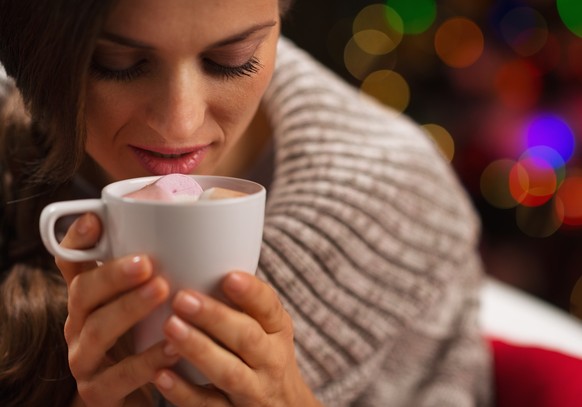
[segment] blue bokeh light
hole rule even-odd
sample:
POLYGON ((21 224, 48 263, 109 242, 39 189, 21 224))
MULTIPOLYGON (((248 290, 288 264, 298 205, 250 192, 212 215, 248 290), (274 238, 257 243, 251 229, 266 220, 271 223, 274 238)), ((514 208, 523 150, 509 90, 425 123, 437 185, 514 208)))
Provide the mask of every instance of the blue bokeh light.
MULTIPOLYGON (((561 157, 565 163, 569 161, 574 154, 575 144, 575 139, 573 131, 570 127, 564 120, 557 116, 549 114, 542 114, 533 119, 529 125, 526 135, 528 148, 545 146, 556 151, 561 157)), ((553 163, 553 161, 548 162, 553 163)))
POLYGON ((548 164, 555 170, 563 169, 565 166, 565 161, 561 154, 553 148, 546 145, 537 145, 527 149, 525 153, 520 157, 521 159, 530 158, 536 158, 542 160, 548 164))

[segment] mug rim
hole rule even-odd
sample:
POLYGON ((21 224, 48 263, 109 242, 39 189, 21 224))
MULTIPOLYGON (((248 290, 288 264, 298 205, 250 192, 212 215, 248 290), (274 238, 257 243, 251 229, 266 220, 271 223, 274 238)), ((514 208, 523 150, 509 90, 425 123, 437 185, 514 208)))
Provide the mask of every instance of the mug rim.
POLYGON ((212 180, 219 180, 228 183, 241 183, 247 185, 251 191, 232 188, 231 189, 248 194, 244 196, 211 200, 187 201, 171 201, 173 202, 139 199, 123 196, 123 195, 134 191, 156 181, 165 175, 129 178, 113 182, 102 188, 101 195, 103 199, 108 199, 140 205, 163 206, 193 206, 194 203, 196 206, 221 205, 227 205, 236 202, 245 202, 250 200, 259 199, 266 194, 266 188, 257 182, 241 178, 225 176, 211 175, 201 175, 183 174, 193 178, 198 182, 202 182, 212 180), (113 191, 126 184, 130 184, 135 187, 130 189, 125 189, 121 192, 113 191))

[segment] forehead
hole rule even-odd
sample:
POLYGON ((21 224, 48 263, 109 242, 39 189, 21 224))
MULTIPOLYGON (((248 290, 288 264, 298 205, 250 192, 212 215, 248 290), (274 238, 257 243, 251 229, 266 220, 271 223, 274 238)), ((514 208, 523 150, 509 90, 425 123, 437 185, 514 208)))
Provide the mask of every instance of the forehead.
POLYGON ((278 0, 119 0, 111 11, 104 25, 104 31, 120 34, 135 35, 152 39, 166 39, 176 41, 182 41, 187 38, 195 38, 200 41, 209 41, 229 35, 250 26, 277 19, 279 13, 278 0))

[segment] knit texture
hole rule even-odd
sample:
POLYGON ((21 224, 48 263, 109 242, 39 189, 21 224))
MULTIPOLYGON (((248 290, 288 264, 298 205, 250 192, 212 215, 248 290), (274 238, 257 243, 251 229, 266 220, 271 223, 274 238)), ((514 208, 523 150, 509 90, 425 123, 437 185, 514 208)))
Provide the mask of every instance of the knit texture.
POLYGON ((345 83, 288 40, 282 39, 279 44, 277 69, 263 102, 274 130, 274 176, 268 194, 263 244, 258 274, 276 289, 294 321, 297 358, 307 381, 327 406, 485 406, 490 398, 490 357, 477 323, 478 295, 483 273, 476 249, 480 232, 478 219, 465 192, 451 168, 425 133, 402 114, 387 109, 345 83))
POLYGON ((329 407, 355 406, 426 407, 487 406, 491 396, 490 357, 477 325, 478 293, 482 277, 481 265, 476 250, 479 234, 478 220, 467 196, 451 168, 422 130, 404 116, 390 110, 363 96, 286 39, 281 39, 277 67, 264 101, 274 132, 274 175, 268 193, 263 244, 258 274, 275 288, 294 321, 297 360, 307 381, 322 402, 329 407))

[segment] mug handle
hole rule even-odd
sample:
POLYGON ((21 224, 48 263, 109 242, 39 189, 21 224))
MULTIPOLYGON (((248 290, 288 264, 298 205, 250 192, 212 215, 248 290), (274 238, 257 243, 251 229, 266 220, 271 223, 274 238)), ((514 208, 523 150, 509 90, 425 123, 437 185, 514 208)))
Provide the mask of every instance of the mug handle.
POLYGON ((106 235, 104 232, 94 248, 83 250, 63 248, 59 243, 55 235, 55 225, 58 219, 68 215, 81 214, 88 212, 94 212, 100 219, 102 224, 105 225, 105 206, 101 199, 85 199, 83 200, 65 201, 52 203, 46 206, 41 213, 39 225, 42 241, 49 252, 54 255, 69 261, 78 262, 100 260, 105 259, 109 257, 109 247, 106 235))

